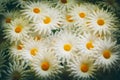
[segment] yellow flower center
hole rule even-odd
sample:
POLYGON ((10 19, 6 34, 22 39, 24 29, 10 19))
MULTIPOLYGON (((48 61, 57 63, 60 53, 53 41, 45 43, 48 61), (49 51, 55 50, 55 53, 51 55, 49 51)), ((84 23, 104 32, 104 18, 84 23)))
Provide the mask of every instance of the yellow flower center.
POLYGON ((73 17, 69 15, 66 15, 66 20, 69 22, 73 22, 73 19, 70 19, 73 17))
POLYGON ((17 47, 18 50, 22 50, 23 46, 23 44, 19 44, 17 47))
POLYGON ((40 13, 40 9, 39 8, 35 8, 34 7, 33 12, 37 14, 38 13, 40 13))
POLYGON ((6 18, 6 23, 11 23, 11 18, 6 18))
POLYGON ((41 65, 42 70, 47 71, 49 69, 50 65, 48 62, 42 62, 41 65))
POLYGON ((36 41, 40 40, 42 38, 39 36, 35 36, 34 39, 36 41))
POLYGON ((87 49, 91 50, 89 49, 94 48, 92 41, 89 41, 89 43, 88 41, 86 45, 87 49))
POLYGON ((65 52, 66 51, 70 51, 72 49, 72 45, 70 44, 65 44, 64 47, 65 52))
POLYGON ((103 50, 103 56, 104 58, 109 59, 111 56, 111 52, 109 50, 105 50, 104 52, 103 50))
POLYGON ((88 72, 89 68, 90 67, 86 64, 82 64, 80 67, 80 70, 85 73, 86 72, 88 72))
POLYGON ((47 15, 43 21, 45 24, 49 24, 51 22, 51 18, 49 17, 47 15))
POLYGON ((102 19, 99 19, 98 18, 97 23, 99 26, 103 26, 105 23, 106 22, 102 19))
POLYGON ((79 13, 79 15, 80 18, 85 18, 86 16, 87 15, 83 12, 79 13))
POLYGON ((38 49, 36 48, 32 48, 30 51, 31 55, 34 56, 35 56, 38 51, 38 49))
POLYGON ((16 25, 15 31, 16 33, 20 33, 22 30, 22 25, 18 25, 17 27, 16 25))
POLYGON ((66 4, 67 2, 67 0, 61 0, 61 3, 66 4))

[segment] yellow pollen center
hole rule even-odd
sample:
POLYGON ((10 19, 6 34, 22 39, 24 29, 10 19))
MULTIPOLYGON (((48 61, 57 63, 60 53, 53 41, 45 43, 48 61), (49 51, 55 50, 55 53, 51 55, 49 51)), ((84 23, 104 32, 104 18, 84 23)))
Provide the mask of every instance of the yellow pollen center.
POLYGON ((109 59, 111 56, 111 52, 109 50, 105 50, 104 52, 103 50, 103 56, 104 58, 109 59))
POLYGON ((23 26, 20 25, 16 26, 15 31, 16 33, 20 33, 22 31, 22 27, 23 26))
POLYGON ((66 51, 70 51, 72 47, 72 45, 70 44, 65 44, 64 47, 65 52, 66 51))
POLYGON ((73 22, 73 20, 71 18, 73 17, 69 15, 66 15, 66 20, 69 22, 73 22))
POLYGON ((102 19, 98 19, 97 22, 98 25, 103 26, 105 23, 106 22, 102 19))
POLYGON ((47 71, 49 69, 50 65, 48 62, 42 62, 41 66, 42 70, 47 71))
POLYGON ((35 36, 34 39, 36 41, 40 40, 42 38, 39 36, 35 36))
POLYGON ((60 1, 64 4, 67 3, 67 0, 62 0, 60 1))
POLYGON ((40 13, 40 9, 38 8, 34 8, 33 11, 35 13, 40 13))
POLYGON ((6 23, 11 23, 11 18, 6 18, 6 23))
POLYGON ((35 56, 38 51, 38 49, 36 48, 32 48, 30 51, 31 55, 34 56, 35 56))
POLYGON ((19 44, 17 47, 18 50, 22 50, 23 46, 23 44, 19 44))
POLYGON ((89 49, 94 48, 93 44, 90 40, 86 45, 87 49, 91 50, 89 49))
POLYGON ((89 68, 90 67, 86 64, 82 64, 80 67, 80 70, 85 73, 86 72, 88 72, 89 68))
POLYGON ((51 18, 49 17, 47 15, 43 21, 45 24, 49 24, 51 22, 51 18))
POLYGON ((80 13, 79 14, 80 19, 81 18, 85 18, 86 16, 86 14, 82 12, 80 13))

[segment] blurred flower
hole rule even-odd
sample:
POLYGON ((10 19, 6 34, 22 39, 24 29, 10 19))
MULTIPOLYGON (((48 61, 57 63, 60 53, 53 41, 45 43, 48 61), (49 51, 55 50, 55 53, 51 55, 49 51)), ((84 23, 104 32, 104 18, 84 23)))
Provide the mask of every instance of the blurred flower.
POLYGON ((6 75, 5 80, 26 80, 28 75, 29 70, 27 70, 27 66, 28 67, 26 63, 20 59, 16 57, 17 58, 13 59, 15 60, 10 62, 6 72, 6 75))

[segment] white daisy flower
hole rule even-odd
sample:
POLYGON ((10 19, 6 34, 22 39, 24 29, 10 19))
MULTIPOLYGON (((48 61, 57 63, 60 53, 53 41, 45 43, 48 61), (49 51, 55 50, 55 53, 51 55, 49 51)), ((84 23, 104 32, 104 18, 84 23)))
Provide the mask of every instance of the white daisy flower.
POLYGON ((73 54, 77 51, 78 51, 79 47, 78 48, 79 42, 78 36, 77 38, 73 33, 69 32, 71 31, 63 30, 65 31, 60 31, 58 34, 58 36, 53 47, 54 51, 55 49, 55 54, 57 55, 60 60, 62 60, 62 63, 66 62, 70 61, 68 60, 73 56, 71 55, 75 55, 77 54, 73 54))
POLYGON ((9 23, 7 28, 6 26, 4 30, 5 37, 3 37, 7 39, 10 40, 10 44, 11 43, 15 42, 16 43, 20 41, 21 42, 24 38, 28 37, 28 33, 29 33, 30 26, 28 21, 21 17, 22 18, 16 18, 15 20, 11 21, 10 25, 9 23))
POLYGON ((4 16, 4 17, 2 21, 3 28, 4 27, 8 27, 8 24, 12 23, 10 22, 19 17, 20 17, 20 12, 18 11, 7 11, 1 14, 4 16))
POLYGON ((9 50, 10 54, 10 57, 13 58, 17 56, 17 57, 22 55, 22 53, 21 53, 24 47, 23 43, 20 42, 16 44, 13 43, 9 48, 10 52, 9 50))
POLYGON ((114 14, 111 14, 113 13, 106 11, 108 10, 98 9, 100 10, 95 10, 94 12, 94 9, 91 13, 91 14, 88 15, 88 25, 87 23, 88 26, 94 34, 99 34, 100 36, 104 35, 108 35, 109 34, 115 30, 116 30, 116 28, 117 24, 116 26, 117 19, 114 14))
POLYGON ((43 46, 43 43, 39 41, 33 40, 32 38, 30 39, 25 39, 27 40, 23 41, 24 47, 21 53, 21 54, 26 61, 32 60, 33 58, 34 57, 39 54, 46 48, 44 44, 43 46))
POLYGON ((22 10, 21 9, 22 15, 24 15, 28 20, 32 21, 30 20, 35 21, 42 18, 45 12, 46 14, 46 11, 45 10, 50 7, 48 5, 38 1, 38 2, 33 1, 35 2, 29 1, 31 2, 26 3, 22 10))
POLYGON ((27 70, 27 66, 28 67, 26 63, 24 61, 20 60, 18 59, 20 58, 18 58, 13 61, 14 62, 9 63, 9 65, 6 72, 6 78, 5 76, 6 79, 4 80, 26 80, 28 75, 29 70, 27 70))
POLYGON ((43 33, 44 34, 49 34, 53 31, 52 30, 60 28, 60 27, 62 20, 60 11, 56 10, 58 9, 53 8, 50 8, 46 10, 48 11, 44 14, 44 17, 40 20, 35 21, 33 24, 33 29, 34 31, 39 33, 39 34, 43 33))
POLYGON ((84 33, 83 35, 79 35, 80 39, 79 44, 81 45, 79 45, 81 53, 87 54, 93 56, 93 54, 94 52, 92 51, 96 49, 96 42, 97 42, 99 38, 94 35, 90 33, 84 33))
POLYGON ((43 55, 38 55, 35 57, 34 58, 32 61, 31 65, 33 70, 35 71, 35 75, 39 77, 41 79, 45 79, 46 80, 51 79, 55 79, 57 76, 58 78, 60 73, 61 75, 61 69, 63 68, 60 64, 60 62, 54 54, 54 51, 50 49, 48 49, 44 50, 41 54, 43 55))
POLYGON ((53 0, 54 3, 55 1, 56 6, 54 6, 63 12, 68 10, 72 7, 74 6, 72 5, 76 4, 76 1, 75 0, 53 0))
POLYGON ((98 41, 97 47, 96 51, 97 51, 96 55, 97 55, 95 63, 98 67, 98 68, 102 68, 103 71, 107 71, 105 70, 110 71, 112 69, 116 69, 117 65, 118 67, 118 61, 120 60, 120 56, 119 53, 120 55, 119 49, 120 45, 115 42, 117 41, 115 41, 110 38, 107 38, 103 40, 102 39, 98 41))
POLYGON ((71 16, 69 12, 64 12, 62 18, 63 18, 62 25, 63 28, 69 28, 73 26, 74 26, 75 20, 73 20, 73 16, 71 16))
POLYGON ((86 18, 88 15, 90 11, 89 10, 86 6, 87 5, 82 4, 80 5, 74 5, 74 7, 72 9, 71 7, 70 14, 72 17, 74 21, 75 19, 75 24, 74 22, 75 26, 80 26, 78 27, 85 25, 87 21, 86 18))
POLYGON ((76 57, 72 58, 72 61, 68 63, 70 64, 67 65, 69 69, 67 70, 70 71, 69 77, 70 76, 72 76, 74 79, 79 80, 77 79, 82 80, 93 80, 91 79, 95 78, 95 73, 97 70, 95 65, 94 64, 94 59, 93 59, 90 57, 86 55, 83 55, 79 56, 74 56, 76 57))

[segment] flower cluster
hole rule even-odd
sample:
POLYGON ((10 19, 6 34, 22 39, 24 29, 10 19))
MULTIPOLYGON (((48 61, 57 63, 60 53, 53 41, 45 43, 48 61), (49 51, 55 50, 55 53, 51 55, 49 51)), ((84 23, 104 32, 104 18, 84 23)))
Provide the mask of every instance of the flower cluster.
POLYGON ((51 1, 45 0, 5 0, 0 2, 0 12, 3 17, 1 20, 1 27, 3 35, 3 40, 0 47, 1 48, 0 57, 1 62, 0 63, 0 80, 34 80, 44 80, 42 79, 49 80, 59 80, 65 77, 71 80, 90 80, 97 79, 98 74, 96 72, 103 72, 101 73, 110 72, 113 70, 119 69, 120 57, 120 50, 119 52, 120 45, 118 44, 118 40, 114 32, 119 32, 118 17, 112 11, 105 7, 101 7, 102 4, 98 5, 83 1, 73 0, 49 0, 51 1), (7 49, 8 53, 4 53, 3 49, 7 49), (8 65, 6 62, 5 58, 8 58, 8 65), (11 3, 13 4, 8 4, 11 3))

